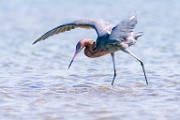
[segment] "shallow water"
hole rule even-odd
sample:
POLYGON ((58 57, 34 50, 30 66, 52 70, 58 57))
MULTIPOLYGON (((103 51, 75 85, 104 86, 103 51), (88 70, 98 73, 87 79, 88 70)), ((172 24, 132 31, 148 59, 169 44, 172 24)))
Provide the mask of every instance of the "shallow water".
POLYGON ((180 120, 180 114, 180 51, 179 39, 180 27, 180 2, 176 0, 167 1, 159 0, 140 0, 132 1, 120 0, 116 2, 101 0, 82 1, 78 0, 55 0, 51 1, 47 0, 18 0, 14 1, 8 0, 0 0, 0 22, 1 26, 0 33, 0 104, 0 116, 1 120, 32 120, 38 119, 41 120, 110 120, 129 119, 138 120, 142 119, 151 120, 180 120), (134 31, 144 31, 145 35, 140 38, 135 46, 131 47, 132 51, 143 60, 146 68, 149 86, 146 86, 141 67, 137 61, 130 56, 120 51, 116 53, 117 78, 114 87, 110 85, 113 74, 111 59, 110 55, 94 59, 87 58, 82 52, 74 62, 71 69, 67 69, 69 63, 73 55, 76 43, 83 38, 89 38, 96 39, 95 31, 91 30, 76 30, 52 37, 47 40, 32 46, 32 42, 45 32, 63 23, 81 18, 102 18, 116 24, 133 11, 137 11, 139 15, 139 22, 134 31))

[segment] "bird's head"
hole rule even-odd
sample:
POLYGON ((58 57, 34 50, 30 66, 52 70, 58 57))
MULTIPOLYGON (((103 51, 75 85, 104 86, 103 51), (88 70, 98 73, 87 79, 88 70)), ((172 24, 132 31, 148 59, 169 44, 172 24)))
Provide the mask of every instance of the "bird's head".
POLYGON ((75 52, 73 57, 68 67, 69 69, 71 66, 71 65, 76 57, 79 52, 80 54, 80 52, 85 46, 84 42, 82 40, 77 43, 75 52))
POLYGON ((75 52, 73 57, 68 67, 69 69, 71 66, 71 65, 76 57, 78 53, 80 53, 81 50, 86 47, 87 48, 92 49, 94 47, 95 43, 93 40, 89 39, 83 39, 81 40, 77 43, 75 52))

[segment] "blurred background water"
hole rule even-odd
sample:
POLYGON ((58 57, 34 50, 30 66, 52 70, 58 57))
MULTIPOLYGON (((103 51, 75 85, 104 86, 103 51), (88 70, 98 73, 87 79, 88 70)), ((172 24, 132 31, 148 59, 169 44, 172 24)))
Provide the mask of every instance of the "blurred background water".
POLYGON ((114 1, 106 0, 55 0, 51 1, 47 0, 1 0, 0 3, 0 60, 0 119, 3 120, 64 120, 118 120, 123 119, 138 120, 142 119, 151 120, 180 120, 180 47, 179 42, 180 26, 180 1, 176 0, 167 1, 161 0, 118 0, 114 1), (112 22, 114 25, 118 23, 133 11, 137 11, 139 18, 135 31, 142 31, 145 33, 131 49, 134 53, 144 61, 150 86, 146 86, 141 67, 135 59, 128 55, 120 51, 116 53, 117 76, 114 87, 110 85, 113 74, 111 59, 110 54, 99 58, 91 59, 87 58, 82 52, 75 61, 70 69, 66 69, 74 53, 75 46, 78 41, 83 38, 89 38, 96 39, 96 34, 94 30, 86 30, 78 29, 58 35, 52 37, 47 40, 32 46, 32 42, 49 30, 61 24, 82 18, 100 18, 112 22))

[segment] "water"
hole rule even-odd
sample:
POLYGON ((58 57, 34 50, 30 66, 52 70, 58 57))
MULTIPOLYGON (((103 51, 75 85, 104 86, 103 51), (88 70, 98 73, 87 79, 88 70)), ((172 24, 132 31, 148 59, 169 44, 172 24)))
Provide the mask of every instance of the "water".
POLYGON ((180 61, 180 47, 179 43, 180 23, 180 2, 177 0, 166 1, 160 0, 140 0, 132 1, 121 0, 114 2, 106 0, 77 1, 69 0, 55 0, 51 1, 47 0, 18 0, 14 1, 8 0, 0 0, 0 22, 1 26, 0 33, 0 104, 0 116, 1 120, 67 120, 112 120, 129 119, 138 120, 142 119, 151 120, 179 120, 180 118, 180 61), (80 53, 70 69, 66 69, 74 53, 75 46, 78 41, 83 38, 96 38, 96 33, 92 30, 76 30, 52 37, 47 40, 32 46, 32 42, 45 32, 56 26, 66 22, 81 18, 101 18, 107 20, 116 24, 133 11, 137 11, 139 15, 139 22, 134 31, 144 31, 145 35, 139 39, 136 45, 130 48, 134 53, 144 61, 150 86, 146 86, 141 67, 137 61, 130 56, 120 51, 116 53, 117 78, 114 87, 110 85, 113 74, 111 59, 110 55, 94 59, 90 59, 80 53))

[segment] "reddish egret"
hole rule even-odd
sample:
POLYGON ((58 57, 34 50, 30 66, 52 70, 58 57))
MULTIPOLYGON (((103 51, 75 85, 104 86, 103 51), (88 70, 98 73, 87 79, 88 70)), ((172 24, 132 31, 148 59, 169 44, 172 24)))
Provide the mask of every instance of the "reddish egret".
POLYGON ((114 56, 115 52, 121 50, 129 54, 139 61, 142 67, 147 86, 149 84, 148 83, 144 66, 143 62, 128 49, 130 46, 134 45, 139 37, 143 35, 143 33, 142 32, 134 33, 133 30, 134 29, 136 24, 137 24, 137 14, 134 12, 127 18, 121 21, 120 23, 115 26, 113 26, 109 23, 102 20, 96 19, 85 19, 77 20, 73 22, 61 25, 47 32, 35 41, 33 44, 37 43, 39 41, 44 40, 49 37, 56 34, 66 32, 64 31, 69 31, 72 29, 79 28, 94 29, 96 32, 98 36, 96 42, 90 39, 83 39, 78 42, 76 46, 76 50, 74 55, 70 63, 68 68, 70 68, 70 67, 78 53, 84 48, 84 54, 88 57, 93 58, 102 56, 107 54, 111 54, 112 58, 114 73, 114 74, 111 85, 113 85, 116 77, 116 72, 115 61, 114 56))

